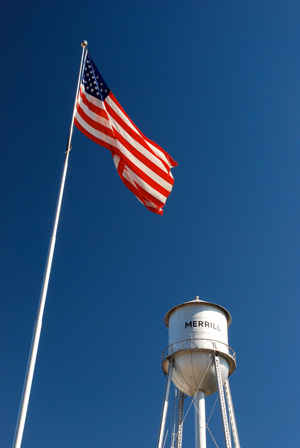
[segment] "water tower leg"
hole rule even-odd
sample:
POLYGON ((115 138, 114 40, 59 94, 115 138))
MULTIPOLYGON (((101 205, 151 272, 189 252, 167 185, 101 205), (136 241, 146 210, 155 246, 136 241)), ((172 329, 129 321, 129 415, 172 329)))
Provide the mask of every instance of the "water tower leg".
POLYGON ((206 448, 206 428, 205 405, 205 395, 203 391, 199 391, 194 395, 195 409, 195 448, 206 448))
POLYGON ((162 448, 164 436, 166 421, 168 406, 169 402, 170 388, 172 378, 173 366, 173 360, 170 360, 169 365, 167 377, 166 387, 165 389, 164 402, 161 419, 160 429, 159 433, 159 437, 158 441, 157 448, 162 448))
POLYGON ((176 436, 176 443, 175 448, 182 448, 182 442, 183 424, 184 404, 184 402, 185 396, 183 392, 179 392, 178 409, 177 421, 176 436))
POLYGON ((224 436, 225 438, 226 448, 231 448, 231 439, 228 422, 225 399, 223 388, 221 372, 219 356, 215 355, 214 354, 214 358, 216 374, 218 386, 221 411, 223 424, 224 436))
POLYGON ((231 393, 228 378, 224 384, 224 386, 227 402, 228 410, 232 431, 233 439, 235 447, 236 448, 240 448, 240 445, 236 422, 231 393))

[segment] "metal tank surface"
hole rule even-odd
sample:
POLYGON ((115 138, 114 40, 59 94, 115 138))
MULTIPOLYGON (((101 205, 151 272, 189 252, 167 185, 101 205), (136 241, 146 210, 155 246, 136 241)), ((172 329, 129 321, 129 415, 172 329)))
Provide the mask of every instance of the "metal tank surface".
POLYGON ((180 304, 169 310, 165 317, 165 323, 169 330, 169 345, 163 353, 162 366, 164 373, 168 373, 170 359, 173 363, 172 376, 172 380, 176 387, 186 395, 193 396, 200 391, 204 392, 205 396, 209 396, 218 390, 218 385, 213 357, 216 353, 219 357, 222 382, 223 385, 227 379, 234 371, 236 367, 235 355, 228 343, 228 327, 231 322, 231 317, 229 312, 224 308, 216 304, 197 299, 180 304))

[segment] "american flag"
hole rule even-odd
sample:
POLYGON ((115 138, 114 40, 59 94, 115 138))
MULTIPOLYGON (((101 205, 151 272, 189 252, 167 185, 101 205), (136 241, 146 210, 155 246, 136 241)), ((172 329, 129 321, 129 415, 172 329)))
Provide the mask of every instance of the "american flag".
POLYGON ((110 150, 118 173, 126 187, 151 211, 158 214, 163 214, 163 207, 172 189, 174 179, 171 172, 171 168, 177 166, 176 162, 159 146, 144 135, 135 125, 113 95, 88 53, 87 52, 77 103, 74 123, 79 130, 89 138, 98 144, 110 150))

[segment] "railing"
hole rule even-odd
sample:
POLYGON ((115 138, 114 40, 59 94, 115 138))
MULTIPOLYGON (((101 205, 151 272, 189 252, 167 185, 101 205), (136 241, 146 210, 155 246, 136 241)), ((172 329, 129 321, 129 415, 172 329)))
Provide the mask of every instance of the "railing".
POLYGON ((170 345, 163 351, 162 356, 162 362, 166 358, 173 355, 178 352, 187 350, 188 351, 199 351, 203 350, 213 352, 221 352, 219 353, 232 357, 236 361, 236 355, 232 348, 228 345, 223 342, 216 340, 204 338, 190 338, 192 339, 187 339, 179 341, 170 345), (208 347, 204 346, 200 346, 196 344, 196 341, 203 341, 210 345, 208 347))

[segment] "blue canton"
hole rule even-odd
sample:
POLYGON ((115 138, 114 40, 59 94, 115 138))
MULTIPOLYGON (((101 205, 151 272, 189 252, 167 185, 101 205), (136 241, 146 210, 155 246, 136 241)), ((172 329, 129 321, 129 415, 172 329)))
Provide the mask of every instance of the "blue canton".
POLYGON ((82 83, 84 84, 85 89, 87 93, 95 97, 104 101, 110 92, 110 90, 108 86, 104 80, 102 76, 93 62, 91 58, 88 53, 86 60, 84 68, 82 83))

